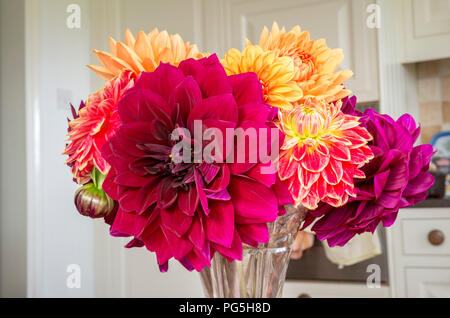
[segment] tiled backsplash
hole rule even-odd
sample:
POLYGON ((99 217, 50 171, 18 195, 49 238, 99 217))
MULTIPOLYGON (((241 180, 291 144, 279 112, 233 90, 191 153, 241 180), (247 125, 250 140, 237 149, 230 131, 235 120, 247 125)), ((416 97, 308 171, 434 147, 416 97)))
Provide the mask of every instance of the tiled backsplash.
POLYGON ((442 60, 417 63, 418 89, 418 95, 420 106, 420 121, 422 125, 421 143, 429 143, 434 135, 441 131, 450 131, 450 58, 442 60))

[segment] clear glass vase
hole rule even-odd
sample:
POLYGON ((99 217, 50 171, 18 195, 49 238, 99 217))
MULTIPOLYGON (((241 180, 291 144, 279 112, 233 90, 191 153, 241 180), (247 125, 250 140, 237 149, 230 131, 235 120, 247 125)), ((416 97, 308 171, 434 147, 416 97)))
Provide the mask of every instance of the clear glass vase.
POLYGON ((300 207, 286 206, 287 213, 283 216, 279 217, 274 223, 269 224, 270 240, 268 244, 261 244, 256 248, 244 244, 242 261, 236 261, 230 262, 218 253, 213 257, 210 268, 206 268, 200 272, 202 282, 204 290, 205 296, 211 298, 274 298, 281 297, 287 269, 291 252, 291 246, 307 211, 305 207, 300 207))

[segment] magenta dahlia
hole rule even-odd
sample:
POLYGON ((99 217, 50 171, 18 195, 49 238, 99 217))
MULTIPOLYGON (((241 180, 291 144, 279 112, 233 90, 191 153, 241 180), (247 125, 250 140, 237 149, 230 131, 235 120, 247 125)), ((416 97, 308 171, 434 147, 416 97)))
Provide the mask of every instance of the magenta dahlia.
POLYGON ((431 145, 413 146, 419 135, 420 128, 409 114, 405 114, 395 121, 389 116, 377 113, 372 109, 368 109, 363 113, 355 111, 356 97, 343 100, 342 110, 347 113, 361 117, 361 126, 365 127, 374 138, 369 144, 375 157, 360 169, 366 174, 366 179, 355 179, 356 198, 350 198, 349 203, 341 207, 336 208, 326 204, 321 204, 318 209, 308 212, 304 227, 308 226, 315 221, 312 229, 320 240, 327 240, 330 246, 344 246, 353 236, 366 232, 374 232, 380 222, 387 228, 395 222, 399 209, 416 204, 426 198, 428 188, 433 184, 434 179, 428 171, 433 149, 431 145))
MULTIPOLYGON (((173 257, 188 269, 199 271, 208 266, 213 255, 218 252, 231 261, 242 258, 243 243, 255 246, 269 241, 267 223, 274 221, 283 210, 283 205, 293 203, 288 191, 277 178, 276 172, 263 171, 271 162, 226 163, 227 160, 179 162, 172 156, 174 147, 179 145, 173 134, 178 131, 181 139, 186 145, 199 145, 194 138, 195 121, 202 120, 202 132, 212 127, 221 131, 225 137, 227 128, 252 128, 256 130, 272 128, 273 110, 263 102, 261 85, 254 73, 227 76, 217 57, 213 55, 199 60, 190 59, 183 62, 177 67, 162 63, 155 71, 142 73, 134 86, 120 100, 118 108, 122 125, 115 136, 101 150, 111 169, 102 187, 110 197, 119 202, 119 209, 111 229, 111 235, 133 237, 126 247, 143 246, 155 253, 161 271, 168 270, 168 261, 173 257)), ((227 150, 217 154, 219 159, 227 158, 231 154, 227 150)), ((258 140, 250 140, 246 148, 258 140)), ((206 143, 200 143, 200 147, 206 148, 206 143)), ((236 144, 234 150, 243 145, 236 144)))

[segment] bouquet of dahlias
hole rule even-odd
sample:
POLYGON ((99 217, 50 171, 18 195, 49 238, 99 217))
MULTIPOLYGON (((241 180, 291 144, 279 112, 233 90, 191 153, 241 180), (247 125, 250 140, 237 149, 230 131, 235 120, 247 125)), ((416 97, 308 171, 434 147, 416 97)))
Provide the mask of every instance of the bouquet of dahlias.
POLYGON ((103 217, 110 226, 110 235, 131 237, 126 247, 145 247, 156 254, 160 271, 167 271, 169 259, 174 258, 189 270, 200 271, 211 266, 214 255, 219 255, 231 262, 243 259, 243 246, 258 247, 271 241, 270 226, 285 214, 287 205, 306 208, 304 227, 310 226, 320 240, 327 240, 330 246, 346 244, 354 235, 374 231, 379 224, 392 226, 399 209, 425 199, 434 178, 427 172, 433 150, 430 145, 414 146, 420 131, 411 115, 405 115, 396 120, 370 109, 363 113, 355 110, 356 99, 343 83, 353 75, 350 70, 336 71, 343 58, 342 50, 328 48, 324 40, 314 40, 297 26, 288 32, 274 23, 271 31, 264 27, 258 45, 247 42, 244 50, 230 49, 221 60, 214 54, 201 53, 196 46, 184 42, 178 34, 170 35, 165 31, 139 32, 136 38, 127 30, 124 43, 110 39, 110 53, 94 51, 102 66, 88 66, 106 81, 104 88, 88 97, 76 111, 72 106, 73 119, 69 121, 68 144, 64 152, 76 182, 82 186, 75 194, 75 204, 81 214, 95 218, 103 217))

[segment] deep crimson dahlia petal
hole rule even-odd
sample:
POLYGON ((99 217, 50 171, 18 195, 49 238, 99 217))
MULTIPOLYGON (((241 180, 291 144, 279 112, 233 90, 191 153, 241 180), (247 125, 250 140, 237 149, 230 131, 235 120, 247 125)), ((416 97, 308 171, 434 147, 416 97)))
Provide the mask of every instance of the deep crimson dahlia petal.
POLYGON ((210 241, 229 248, 233 242, 234 230, 234 219, 235 213, 233 203, 230 201, 219 201, 213 200, 210 205, 211 211, 209 215, 205 218, 206 234, 210 241))
MULTIPOLYGON (((258 79, 256 73, 250 72, 241 74, 233 75, 229 77, 230 82, 233 89, 233 94, 235 97, 238 105, 244 105, 255 102, 259 104, 263 103, 263 94, 261 84, 258 79)), ((244 109, 246 107, 241 107, 244 109)))
POLYGON ((196 81, 191 77, 185 77, 181 83, 174 89, 170 96, 170 104, 172 108, 172 121, 177 122, 178 115, 181 118, 183 126, 185 126, 188 117, 193 108, 202 100, 202 95, 201 90, 196 81))
POLYGON ((111 232, 117 234, 113 236, 120 236, 124 235, 129 236, 133 234, 134 230, 134 228, 135 214, 133 213, 126 212, 120 208, 119 208, 114 222, 110 230, 111 232))
POLYGON ((187 215, 175 206, 174 208, 168 209, 161 209, 161 220, 167 229, 169 229, 179 237, 183 236, 191 227, 193 221, 193 217, 187 215))
POLYGON ((201 88, 204 97, 209 97, 224 94, 232 93, 232 89, 229 78, 226 74, 216 55, 214 54, 209 57, 198 60, 189 59, 180 63, 179 68, 183 71, 185 75, 192 75, 199 84, 201 88))
MULTIPOLYGON (((294 200, 290 194, 287 184, 281 181, 278 175, 277 174, 275 182, 272 188, 276 195, 278 202, 279 207, 284 207, 285 205, 294 204, 294 200)), ((283 215, 286 212, 284 211, 283 215)))
POLYGON ((162 226, 161 228, 168 243, 172 251, 174 259, 180 260, 184 258, 191 251, 193 247, 193 245, 187 237, 177 235, 165 226, 162 226))
MULTIPOLYGON (((211 257, 210 255, 206 256, 202 253, 200 252, 196 249, 195 249, 185 257, 187 258, 187 259, 192 265, 195 269, 196 270, 200 272, 203 268, 207 266, 211 266, 211 265, 210 261, 211 257)), ((207 249, 209 250, 209 244, 207 249)))
POLYGON ((220 168, 213 181, 204 189, 206 193, 210 194, 215 193, 219 193, 223 191, 228 187, 230 180, 230 175, 231 175, 229 166, 227 165, 222 165, 220 168))
POLYGON ((247 172, 247 176, 249 176, 257 181, 262 184, 269 188, 273 186, 276 182, 277 176, 274 174, 267 173, 267 171, 271 171, 268 169, 274 169, 272 163, 268 162, 269 163, 259 164, 256 165, 247 172))
POLYGON ((193 216, 198 206, 199 202, 199 196, 197 191, 195 185, 192 184, 191 183, 186 191, 180 191, 178 194, 178 206, 181 211, 190 216, 193 216))
POLYGON ((204 190, 205 186, 202 178, 200 172, 199 173, 197 169, 194 169, 194 177, 196 186, 197 194, 198 192, 200 202, 204 212, 207 216, 210 212, 210 210, 208 206, 208 200, 207 198, 204 190))
POLYGON ((133 239, 125 245, 126 248, 141 247, 145 246, 144 245, 144 244, 141 240, 137 239, 133 239))
POLYGON ((146 177, 142 177, 133 173, 129 170, 123 170, 119 175, 115 176, 114 181, 114 182, 123 186, 132 187, 141 187, 145 185, 148 181, 146 177))
POLYGON ((156 93, 143 89, 138 90, 136 89, 130 89, 122 98, 119 103, 118 109, 121 121, 124 123, 142 121, 150 122, 156 119, 163 121, 166 126, 171 126, 171 120, 170 116, 172 109, 166 100, 156 93))
POLYGON ((205 244, 205 240, 206 236, 203 222, 201 217, 197 216, 195 216, 189 233, 188 236, 190 240, 196 248, 202 250, 205 244))
POLYGON ((248 178, 232 176, 230 182, 230 193, 233 198, 233 201, 237 215, 247 219, 258 220, 258 223, 267 222, 272 222, 276 219, 278 210, 278 201, 273 191, 262 184, 248 178))
POLYGON ((194 107, 189 115, 188 119, 187 124, 188 129, 192 132, 194 131, 194 120, 216 119, 236 123, 238 120, 238 110, 236 102, 232 94, 223 94, 214 96, 204 99, 200 102, 194 107))
POLYGON ((185 77, 182 71, 178 69, 178 68, 167 63, 161 63, 159 67, 153 72, 148 84, 150 84, 146 88, 154 92, 160 96, 164 98, 164 100, 168 101, 170 96, 177 86, 183 81, 185 77))
MULTIPOLYGON (((145 143, 162 144, 166 144, 168 140, 164 139, 157 138, 154 133, 155 128, 150 131, 148 130, 149 122, 145 121, 134 121, 132 122, 128 122, 124 124, 120 127, 121 135, 126 138, 131 142, 135 142, 137 144, 145 143)), ((162 135, 166 136, 168 132, 167 127, 162 135)), ((158 123, 158 121, 152 122, 151 126, 158 123)))
POLYGON ((221 253, 224 257, 231 261, 236 260, 242 260, 242 252, 243 248, 242 245, 242 241, 237 231, 238 230, 234 230, 233 240, 231 246, 229 247, 225 247, 221 245, 213 243, 211 243, 214 249, 221 253))
POLYGON ((156 186, 160 181, 160 177, 154 176, 155 177, 146 178, 147 182, 139 189, 136 195, 136 199, 140 204, 137 210, 138 213, 142 213, 155 203, 157 202, 158 196, 158 189, 156 186))
POLYGON ((178 195, 178 191, 177 190, 174 186, 174 179, 170 178, 166 178, 159 182, 157 193, 157 199, 158 207, 162 209, 165 209, 171 206, 176 200, 178 195))
POLYGON ((253 246, 259 242, 264 243, 268 243, 270 238, 268 228, 266 223, 256 223, 254 224, 241 224, 237 225, 237 230, 243 242, 252 246, 253 246))
POLYGON ((159 265, 163 265, 168 262, 170 258, 174 257, 172 250, 162 230, 163 229, 158 229, 149 235, 145 243, 146 248, 150 251, 155 252, 157 257, 157 262, 159 265))
POLYGON ((119 200, 120 211, 114 220, 111 234, 133 237, 127 247, 146 245, 147 249, 156 253, 160 271, 167 271, 169 259, 173 257, 189 270, 201 270, 210 264, 211 258, 218 252, 231 261, 242 258, 242 242, 255 245, 268 240, 266 223, 274 221, 279 213, 283 213, 282 205, 291 202, 287 188, 276 177, 275 171, 268 169, 272 164, 257 157, 255 162, 249 162, 249 158, 258 152, 249 146, 255 144, 266 151, 267 158, 271 161, 270 144, 273 138, 283 142, 283 135, 278 133, 274 136, 261 129, 269 130, 275 126, 270 122, 274 117, 273 109, 263 103, 260 84, 253 73, 229 78, 215 55, 205 59, 184 61, 177 67, 162 64, 152 73, 143 72, 134 87, 129 89, 118 103, 118 112, 122 126, 101 150, 111 168, 104 186, 105 191, 119 200), (220 144, 226 151, 210 147, 210 140, 199 141, 194 127, 205 136, 212 131, 224 134, 230 129, 253 129, 258 133, 245 142, 220 144), (227 163, 228 155, 240 147, 244 147, 244 163, 227 163), (181 163, 175 155, 184 153, 184 146, 194 146, 194 151, 186 153, 188 160, 181 163), (211 157, 196 158, 198 150, 198 146, 202 151, 211 150, 211 157), (267 134, 268 144, 263 144, 259 137, 263 132, 267 134), (202 121, 198 127, 193 124, 196 120, 202 121))
POLYGON ((119 200, 120 207, 125 211, 127 212, 131 212, 136 211, 138 207, 137 204, 136 197, 138 190, 138 188, 129 188, 129 190, 121 194, 119 200))

